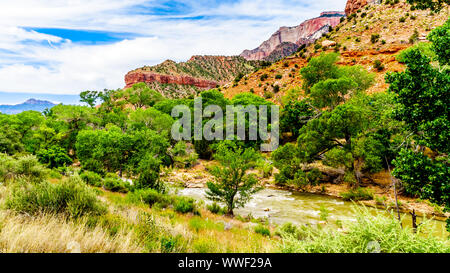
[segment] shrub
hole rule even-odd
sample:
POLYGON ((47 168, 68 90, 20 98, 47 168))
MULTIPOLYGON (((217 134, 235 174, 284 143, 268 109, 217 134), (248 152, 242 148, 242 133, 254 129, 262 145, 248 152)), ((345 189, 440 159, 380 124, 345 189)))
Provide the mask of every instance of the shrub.
POLYGON ((224 208, 223 208, 215 202, 214 201, 211 205, 207 205, 207 209, 212 213, 222 215, 226 213, 226 209, 224 208))
POLYGON ((102 186, 102 177, 98 174, 94 172, 88 171, 84 171, 80 176, 81 179, 87 184, 93 186, 98 187, 102 186))
POLYGON ((14 210, 20 213, 25 213, 35 215, 39 213, 60 213, 75 218, 87 215, 101 215, 106 213, 106 207, 97 199, 96 194, 83 183, 79 176, 73 176, 58 184, 54 185, 45 181, 40 183, 34 184, 26 183, 27 181, 21 181, 16 185, 14 185, 7 197, 5 204, 6 208, 14 210))
POLYGON ((52 146, 51 148, 45 149, 40 150, 37 154, 37 156, 39 160, 42 164, 46 164, 48 168, 54 168, 71 165, 72 163, 72 159, 68 156, 66 152, 62 147, 56 146, 52 146))
POLYGON ((380 35, 378 34, 372 34, 371 37, 371 42, 373 43, 377 43, 379 41, 380 37, 380 35))
POLYGON ((20 157, 16 160, 10 157, 6 156, 0 159, 0 180, 4 181, 16 179, 21 177, 32 183, 38 183, 44 181, 47 177, 50 171, 40 164, 38 160, 35 156, 30 155, 26 156, 20 157))
POLYGON ((278 85, 274 85, 273 87, 273 91, 274 93, 278 93, 280 90, 280 86, 278 85))
POLYGON ((347 192, 341 193, 342 198, 347 201, 351 200, 355 201, 366 200, 373 200, 373 194, 370 190, 362 188, 358 188, 356 189, 352 189, 347 192))
POLYGON ((376 68, 376 70, 381 72, 382 71, 386 68, 385 67, 380 60, 375 60, 373 66, 375 70, 376 68))
POLYGON ((261 81, 266 81, 264 80, 268 79, 269 75, 268 77, 268 74, 264 73, 266 74, 261 75, 260 78, 261 81))
POLYGON ((185 213, 194 212, 195 210, 195 208, 194 199, 190 198, 183 197, 179 197, 175 203, 175 208, 174 206, 175 211, 179 212, 180 213, 185 213))
POLYGON ((275 79, 282 79, 283 76, 281 74, 277 74, 275 77, 275 79))
POLYGON ((103 182, 103 188, 109 191, 115 192, 126 193, 129 191, 130 185, 129 183, 122 180, 118 178, 105 178, 103 182))
POLYGON ((127 195, 128 200, 133 203, 142 203, 140 202, 147 204, 151 206, 155 205, 157 203, 162 207, 167 207, 173 203, 175 199, 168 195, 163 194, 154 189, 140 189, 133 192, 132 192, 127 195))
POLYGON ((269 229, 260 224, 258 225, 254 228, 255 233, 261 234, 261 235, 270 237, 271 236, 270 231, 269 229))
POLYGON ((275 230, 275 235, 282 237, 287 236, 287 235, 292 236, 295 238, 300 239, 299 236, 299 230, 296 226, 291 223, 288 222, 277 228, 276 232, 275 230))
POLYGON ((430 226, 429 222, 425 222, 419 226, 415 234, 409 227, 402 227, 394 216, 386 217, 381 214, 374 216, 366 209, 362 208, 358 208, 356 222, 348 222, 344 223, 344 228, 347 232, 340 232, 335 230, 312 227, 301 227, 297 236, 286 233, 282 235, 282 241, 280 245, 282 253, 370 253, 374 251, 384 253, 446 253, 450 252, 450 246, 447 240, 439 239, 430 234, 430 226), (378 246, 375 249, 371 246, 378 246))

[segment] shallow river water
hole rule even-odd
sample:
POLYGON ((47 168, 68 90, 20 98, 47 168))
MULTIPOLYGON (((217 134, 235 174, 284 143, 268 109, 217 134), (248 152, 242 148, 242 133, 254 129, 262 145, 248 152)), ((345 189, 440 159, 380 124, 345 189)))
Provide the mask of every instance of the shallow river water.
MULTIPOLYGON (((351 202, 347 202, 340 199, 328 196, 313 194, 292 192, 284 190, 269 189, 265 189, 255 194, 250 202, 243 208, 235 210, 235 213, 244 217, 250 214, 256 218, 260 218, 267 217, 271 223, 280 224, 288 222, 299 225, 312 224, 316 224, 322 221, 320 218, 321 207, 329 211, 327 219, 329 223, 334 223, 338 220, 343 222, 348 221, 356 221, 355 216, 355 205, 351 202)), ((201 188, 186 188, 178 190, 178 195, 187 196, 197 199, 203 200, 207 203, 211 203, 205 196, 205 189, 201 188)), ((446 237, 449 235, 446 231, 445 227, 446 223, 442 221, 432 220, 435 231, 435 235, 446 237)), ((403 213, 403 224, 411 227, 411 216, 403 213)), ((381 213, 388 215, 388 212, 374 208, 367 208, 372 214, 381 213)), ((421 217, 416 218, 419 223, 425 220, 421 217)))

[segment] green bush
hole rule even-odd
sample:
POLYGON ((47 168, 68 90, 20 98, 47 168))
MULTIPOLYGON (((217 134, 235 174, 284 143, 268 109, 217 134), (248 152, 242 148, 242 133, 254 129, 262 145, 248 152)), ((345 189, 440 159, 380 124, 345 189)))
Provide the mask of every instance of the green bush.
POLYGON ((98 174, 94 172, 88 171, 84 171, 80 176, 80 177, 86 184, 97 187, 101 187, 102 185, 102 177, 98 174))
POLYGON ((195 210, 195 208, 194 199, 190 198, 183 197, 179 197, 175 203, 175 208, 174 206, 175 211, 179 212, 180 213, 185 213, 194 212, 195 210))
POLYGON ((133 192, 132 192, 127 195, 128 200, 133 203, 138 203, 142 202, 151 206, 155 205, 157 203, 162 207, 167 207, 172 204, 174 203, 174 198, 168 195, 164 194, 161 193, 154 189, 140 189, 133 192))
POLYGON ((215 202, 214 201, 211 205, 207 205, 207 209, 212 213, 222 215, 226 213, 226 209, 221 207, 220 205, 215 202))
POLYGON ((106 213, 106 208, 97 198, 95 193, 83 183, 79 176, 73 176, 58 184, 51 184, 45 181, 37 184, 27 183, 29 181, 22 180, 12 187, 6 199, 5 204, 6 208, 16 211, 20 213, 25 213, 33 215, 40 213, 60 213, 75 218, 86 215, 101 215, 106 213))
POLYGON ((122 179, 116 178, 105 178, 103 182, 103 188, 109 191, 115 192, 126 193, 128 192, 131 185, 127 182, 120 180, 122 179))
POLYGON ((366 200, 373 200, 373 193, 368 189, 360 188, 356 188, 358 189, 352 189, 347 192, 341 193, 342 198, 347 201, 351 200, 355 201, 366 200))
POLYGON ((266 236, 270 237, 271 236, 270 231, 269 229, 260 224, 261 225, 256 226, 254 229, 255 233, 256 233, 266 236))
POLYGON ((39 160, 42 164, 46 164, 48 168, 55 168, 64 166, 68 166, 72 164, 72 159, 67 155, 66 151, 62 147, 56 146, 52 146, 51 148, 45 149, 40 150, 37 154, 37 156, 39 160))
POLYGON ((8 180, 23 178, 30 182, 34 183, 38 183, 44 181, 47 177, 49 173, 48 169, 41 165, 36 157, 31 155, 19 157, 17 160, 11 157, 3 156, 0 160, 0 180, 4 182, 8 180))
POLYGON ((336 231, 331 228, 305 227, 300 228, 298 234, 283 233, 280 245, 282 253, 369 253, 373 252, 390 253, 450 253, 450 245, 448 240, 443 240, 433 236, 431 230, 430 222, 425 222, 419 226, 415 234, 409 227, 402 227, 394 215, 387 217, 381 214, 374 216, 366 209, 362 208, 358 208, 356 222, 345 222, 344 225, 345 232, 336 231))

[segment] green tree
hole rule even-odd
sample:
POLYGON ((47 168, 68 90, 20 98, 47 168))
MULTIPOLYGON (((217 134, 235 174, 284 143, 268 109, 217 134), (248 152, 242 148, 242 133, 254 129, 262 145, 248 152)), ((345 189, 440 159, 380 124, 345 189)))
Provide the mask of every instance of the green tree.
POLYGON ((164 100, 164 97, 158 92, 149 88, 145 83, 135 83, 132 87, 116 93, 115 92, 114 97, 118 103, 123 104, 130 104, 136 109, 146 107, 152 107, 156 103, 160 101, 164 100))
POLYGON ((280 116, 280 128, 282 132, 288 132, 292 133, 293 137, 297 138, 299 134, 299 130, 310 120, 314 118, 314 116, 318 114, 310 104, 307 100, 302 100, 300 101, 292 101, 288 102, 282 110, 280 116))
MULTIPOLYGON (((438 57, 439 64, 437 68, 430 64, 430 59, 422 54, 419 49, 413 49, 405 53, 403 57, 407 67, 404 72, 387 74, 386 80, 390 85, 389 91, 395 94, 395 99, 397 106, 395 113, 395 118, 406 123, 407 127, 414 135, 417 145, 415 151, 404 149, 395 163, 394 175, 402 180, 408 193, 429 199, 450 209, 450 192, 449 179, 450 168, 448 156, 450 146, 449 142, 450 134, 449 108, 450 102, 450 74, 447 66, 450 61, 448 51, 450 19, 444 26, 437 28, 428 36, 433 43, 432 48, 438 57), (426 147, 431 148, 434 152, 427 156, 423 153, 426 147)), ((450 231, 450 219, 448 219, 448 228, 450 231)))
POLYGON ((339 69, 336 63, 339 58, 339 54, 335 53, 331 53, 327 54, 322 53, 319 57, 312 58, 309 62, 307 66, 301 69, 300 73, 304 81, 303 85, 303 89, 309 94, 311 88, 317 83, 323 80, 339 78, 339 69))
POLYGON ((210 171, 215 177, 215 182, 208 182, 206 194, 208 199, 225 203, 227 207, 227 213, 232 216, 235 208, 243 207, 251 198, 253 194, 261 189, 257 186, 258 182, 255 176, 251 174, 247 174, 247 171, 255 164, 259 157, 257 153, 252 149, 246 149, 238 148, 234 143, 228 144, 222 143, 215 154, 215 158, 220 164, 220 166, 216 166, 210 171))
POLYGON ((99 98, 100 97, 100 93, 96 91, 85 91, 81 93, 80 94, 80 102, 81 102, 85 103, 91 107, 94 107, 96 102, 99 98))
POLYGON ((46 164, 48 168, 54 168, 66 166, 72 164, 72 159, 67 155, 66 151, 62 147, 56 146, 52 146, 47 149, 43 149, 38 152, 37 156, 39 160, 42 164, 46 164))

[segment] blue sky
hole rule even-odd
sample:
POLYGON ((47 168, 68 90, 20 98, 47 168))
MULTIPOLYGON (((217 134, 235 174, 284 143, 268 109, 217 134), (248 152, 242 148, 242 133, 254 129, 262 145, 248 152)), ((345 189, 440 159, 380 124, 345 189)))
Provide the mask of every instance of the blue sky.
POLYGON ((238 55, 245 49, 254 49, 280 27, 297 25, 307 19, 316 17, 323 11, 344 9, 346 0, 232 0, 216 1, 193 0, 170 1, 140 0, 16 0, 0 2, 0 75, 0 91, 15 93, 75 94, 85 90, 97 90, 122 88, 124 84, 123 77, 128 71, 144 65, 153 65, 168 59, 179 61, 185 61, 193 55, 238 55))

